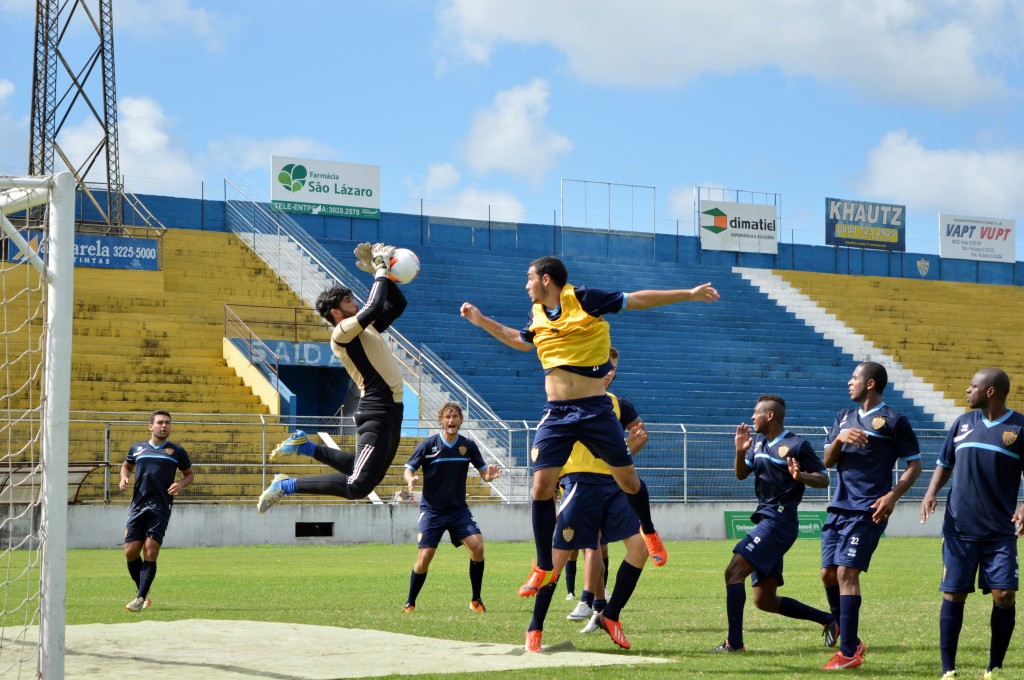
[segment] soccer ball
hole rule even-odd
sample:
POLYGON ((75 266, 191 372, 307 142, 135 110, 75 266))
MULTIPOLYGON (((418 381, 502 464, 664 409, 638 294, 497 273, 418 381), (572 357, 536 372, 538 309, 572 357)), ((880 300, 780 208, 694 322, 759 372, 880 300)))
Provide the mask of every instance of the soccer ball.
POLYGON ((412 251, 405 248, 397 248, 391 258, 388 277, 393 281, 400 284, 406 284, 415 279, 419 272, 420 266, 418 256, 412 251))

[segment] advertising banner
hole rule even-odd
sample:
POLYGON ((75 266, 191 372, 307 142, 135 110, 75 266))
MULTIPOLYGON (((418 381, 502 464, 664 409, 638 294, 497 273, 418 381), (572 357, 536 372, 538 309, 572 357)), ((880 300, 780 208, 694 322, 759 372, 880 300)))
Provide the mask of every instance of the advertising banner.
POLYGON ((826 242, 829 245, 905 252, 905 206, 830 198, 826 198, 826 242))
POLYGON ((947 258, 995 262, 1015 263, 1015 220, 1009 219, 945 214, 939 213, 940 257, 947 258))
POLYGON ((271 209, 292 213, 380 219, 380 166, 345 163, 277 156, 271 156, 271 209))
MULTIPOLYGON (((156 239, 149 239, 107 236, 92 234, 74 234, 74 254, 75 266, 81 267, 159 271, 159 253, 160 241, 156 239)), ((27 230, 19 232, 31 248, 45 260, 46 254, 45 244, 40 244, 41 232, 34 230, 27 230)), ((27 261, 27 256, 11 241, 8 262, 18 263, 27 261)))
MULTIPOLYGON (((798 538, 820 539, 821 530, 828 513, 824 511, 798 511, 798 521, 799 525, 798 538)), ((750 519, 751 512, 724 511, 725 522, 728 539, 737 540, 743 537, 753 529, 755 525, 750 519)))
POLYGON ((772 205, 760 205, 719 201, 701 200, 699 204, 700 238, 701 248, 705 250, 717 250, 777 254, 778 250, 778 224, 776 207, 772 205))

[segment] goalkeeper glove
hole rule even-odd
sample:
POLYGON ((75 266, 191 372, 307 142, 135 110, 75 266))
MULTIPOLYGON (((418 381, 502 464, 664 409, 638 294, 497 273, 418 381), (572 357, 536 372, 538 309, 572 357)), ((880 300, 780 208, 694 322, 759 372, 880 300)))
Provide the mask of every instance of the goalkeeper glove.
POLYGON ((375 274, 379 277, 381 267, 385 270, 385 275, 388 271, 390 266, 390 262, 395 250, 394 246, 389 245, 382 243, 375 243, 372 247, 371 252, 373 265, 376 271, 375 274))
POLYGON ((354 249, 353 254, 357 257, 356 267, 363 271, 371 274, 375 274, 375 268, 373 263, 372 248, 372 244, 368 243, 361 243, 354 249))

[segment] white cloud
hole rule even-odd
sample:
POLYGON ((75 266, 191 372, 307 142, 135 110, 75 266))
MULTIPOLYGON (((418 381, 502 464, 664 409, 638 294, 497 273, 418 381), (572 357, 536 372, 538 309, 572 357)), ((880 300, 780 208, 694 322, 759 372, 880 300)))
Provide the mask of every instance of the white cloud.
POLYGON ((211 170, 221 172, 230 170, 244 172, 256 169, 269 170, 271 155, 283 156, 315 158, 335 158, 340 155, 329 146, 310 138, 302 137, 289 137, 262 139, 240 136, 235 136, 210 142, 203 163, 211 170))
POLYGON ((421 183, 417 182, 411 178, 406 178, 405 183, 410 195, 418 197, 432 197, 447 191, 458 185, 461 175, 452 163, 433 163, 428 166, 426 179, 421 183))
POLYGON ((225 49, 227 39, 237 32, 244 20, 240 17, 209 10, 204 7, 196 6, 189 0, 117 0, 114 17, 117 31, 126 31, 153 39, 183 42, 188 38, 194 38, 214 52, 225 49))
POLYGON ((476 113, 468 136, 463 145, 465 158, 475 173, 482 174, 495 170, 503 170, 536 183, 544 177, 561 155, 569 152, 574 147, 567 137, 548 128, 546 118, 549 108, 547 101, 549 93, 548 83, 541 79, 536 79, 527 84, 496 93, 491 106, 476 113))
POLYGON ((1000 217, 1015 216, 1024 212, 1024 197, 1019 189, 1024 183, 1024 149, 1014 148, 979 150, 947 149, 929 149, 902 130, 887 134, 867 155, 867 168, 859 186, 862 196, 902 203, 914 210, 1000 217))
POLYGON ((0 101, 4 100, 14 93, 15 89, 14 85, 11 81, 4 79, 0 79, 0 101))
MULTIPOLYGON (((121 174, 128 177, 146 177, 177 181, 186 180, 198 182, 201 178, 183 143, 174 139, 168 131, 173 123, 165 114, 159 102, 146 97, 122 97, 118 103, 119 116, 118 129, 119 158, 121 174)), ((90 117, 76 124, 67 126, 58 135, 57 142, 72 162, 79 166, 87 160, 104 138, 102 129, 95 119, 90 117)), ((87 181, 106 182, 106 161, 101 152, 87 177, 87 181)))
POLYGON ((489 190, 470 187, 459 192, 444 201, 433 201, 428 212, 458 218, 480 220, 489 220, 495 222, 512 222, 517 223, 525 221, 526 212, 524 206, 512 193, 502 190, 489 190))
POLYGON ((986 71, 987 59, 1001 51, 1020 57, 1019 37, 1014 32, 1022 23, 1012 3, 900 0, 779 0, 767 3, 732 0, 704 3, 639 0, 626 4, 616 0, 517 0, 448 0, 438 13, 440 44, 447 46, 456 58, 483 63, 503 44, 546 44, 562 52, 576 76, 586 81, 624 86, 674 87, 709 73, 728 74, 770 67, 789 75, 843 83, 875 99, 929 102, 956 106, 991 94, 1003 88, 999 75, 986 71))

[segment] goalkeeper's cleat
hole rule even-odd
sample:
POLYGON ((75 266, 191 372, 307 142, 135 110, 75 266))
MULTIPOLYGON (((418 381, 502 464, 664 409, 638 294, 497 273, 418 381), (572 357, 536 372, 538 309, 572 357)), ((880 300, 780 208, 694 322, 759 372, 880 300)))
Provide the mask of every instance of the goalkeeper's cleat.
POLYGON ((541 648, 542 630, 533 630, 526 632, 524 648, 526 652, 541 653, 541 648))
POLYGON ((481 599, 475 599, 470 602, 469 607, 470 610, 477 613, 482 613, 486 612, 486 608, 481 599))
POLYGON ((1005 677, 1001 667, 996 667, 986 671, 983 675, 983 680, 997 680, 1001 678, 1005 677))
POLYGON ((567 615, 567 619, 573 621, 582 621, 590 619, 594 612, 593 608, 585 602, 581 600, 577 604, 573 611, 567 615))
POLYGON ((283 456, 296 455, 301 455, 300 451, 300 447, 310 441, 302 430, 298 430, 277 446, 271 453, 268 459, 269 462, 274 462, 283 456))
POLYGON ((625 636, 620 622, 606 618, 603 613, 597 615, 597 625, 608 633, 614 643, 619 646, 625 649, 630 649, 630 644, 628 640, 625 636))
POLYGON ((942 676, 940 680, 956 680, 957 676, 955 668, 954 670, 946 671, 942 676))
POLYGON ((550 584, 556 584, 560 575, 553 570, 544 570, 534 566, 526 582, 520 588, 518 592, 521 597, 531 597, 537 594, 540 588, 544 587, 550 584))
POLYGON ((407 602, 401 610, 403 614, 407 614, 412 613, 415 609, 415 605, 411 604, 407 602))
POLYGON ((725 641, 711 650, 712 652, 729 653, 745 652, 745 645, 741 645, 737 648, 733 647, 729 642, 727 638, 725 641))
POLYGON ((260 515, 264 513, 284 496, 284 491, 281 485, 283 481, 289 479, 288 475, 281 474, 277 474, 270 485, 264 491, 259 498, 257 504, 257 510, 260 515))
POLYGON ((141 611, 145 607, 146 599, 140 596, 141 597, 137 597, 125 605, 125 610, 127 611, 136 613, 141 611))
POLYGON ((581 634, 588 634, 596 631, 600 629, 598 623, 598 618, 601 613, 595 612, 590 618, 586 625, 580 631, 581 634))
POLYGON ((835 647, 839 638, 839 633, 838 624, 834 619, 833 621, 825 625, 822 633, 825 646, 830 647, 835 647))
POLYGON ((830 671, 837 670, 842 670, 854 668, 861 666, 863 662, 861 656, 846 657, 841 651, 837 651, 822 668, 822 670, 830 671))
POLYGON ((664 566, 667 562, 667 552, 664 545, 656 531, 648 535, 643 533, 641 529, 641 534, 643 538, 651 560, 657 566, 664 566))

